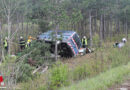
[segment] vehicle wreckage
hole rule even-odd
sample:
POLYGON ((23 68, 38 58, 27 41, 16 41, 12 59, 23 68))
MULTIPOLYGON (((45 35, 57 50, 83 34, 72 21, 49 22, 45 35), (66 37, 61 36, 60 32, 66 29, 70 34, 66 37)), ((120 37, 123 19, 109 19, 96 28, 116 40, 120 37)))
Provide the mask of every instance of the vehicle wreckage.
MULTIPOLYGON (((84 55, 86 53, 86 49, 84 48, 82 48, 82 44, 78 34, 74 31, 62 30, 58 30, 57 33, 57 39, 58 51, 58 55, 60 55, 62 57, 74 57, 80 54, 84 55)), ((50 44, 50 52, 54 54, 55 52, 56 35, 56 32, 53 30, 49 30, 51 31, 48 31, 39 35, 38 34, 38 38, 37 36, 38 40, 42 41, 46 41, 44 42, 50 44)))

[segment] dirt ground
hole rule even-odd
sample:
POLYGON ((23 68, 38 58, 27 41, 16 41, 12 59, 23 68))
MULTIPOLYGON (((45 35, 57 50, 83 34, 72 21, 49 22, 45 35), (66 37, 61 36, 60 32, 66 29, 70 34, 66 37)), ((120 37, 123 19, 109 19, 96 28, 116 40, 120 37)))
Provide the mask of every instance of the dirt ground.
POLYGON ((128 79, 121 84, 112 86, 112 87, 107 90, 130 90, 130 78, 128 79))
POLYGON ((81 65, 92 58, 94 54, 92 53, 88 53, 90 54, 87 54, 83 56, 79 56, 72 58, 66 59, 62 59, 62 61, 65 65, 66 64, 71 68, 72 68, 80 64, 81 65))

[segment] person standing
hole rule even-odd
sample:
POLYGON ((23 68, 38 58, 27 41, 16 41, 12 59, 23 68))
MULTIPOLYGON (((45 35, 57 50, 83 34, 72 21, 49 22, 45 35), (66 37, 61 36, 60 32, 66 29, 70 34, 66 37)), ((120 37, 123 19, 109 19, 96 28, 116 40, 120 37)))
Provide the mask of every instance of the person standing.
POLYGON ((6 36, 5 39, 3 43, 4 44, 4 48, 7 54, 8 50, 8 38, 6 36))
POLYGON ((25 41, 21 35, 19 42, 20 48, 21 51, 25 49, 25 41))
POLYGON ((31 45, 32 40, 30 39, 28 39, 26 45, 26 47, 30 47, 31 45))
POLYGON ((82 47, 85 48, 87 47, 87 39, 85 35, 82 39, 82 47))
POLYGON ((33 37, 31 36, 29 36, 26 44, 26 47, 30 47, 31 45, 31 41, 32 43, 33 37))

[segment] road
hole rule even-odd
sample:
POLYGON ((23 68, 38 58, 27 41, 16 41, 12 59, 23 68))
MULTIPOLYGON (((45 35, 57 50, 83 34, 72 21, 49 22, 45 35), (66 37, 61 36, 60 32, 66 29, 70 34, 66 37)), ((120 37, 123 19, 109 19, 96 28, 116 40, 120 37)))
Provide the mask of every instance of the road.
POLYGON ((107 90, 130 90, 130 77, 129 79, 125 81, 121 84, 112 86, 112 87, 107 90))

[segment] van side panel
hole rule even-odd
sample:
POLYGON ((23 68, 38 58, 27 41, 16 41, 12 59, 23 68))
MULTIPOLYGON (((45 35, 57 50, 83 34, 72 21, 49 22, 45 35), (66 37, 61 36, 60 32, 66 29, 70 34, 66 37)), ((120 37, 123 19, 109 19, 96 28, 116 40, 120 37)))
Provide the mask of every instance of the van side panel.
POLYGON ((72 50, 74 54, 74 56, 77 56, 78 54, 78 49, 76 44, 74 40, 71 38, 68 42, 68 43, 72 50))

